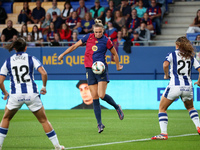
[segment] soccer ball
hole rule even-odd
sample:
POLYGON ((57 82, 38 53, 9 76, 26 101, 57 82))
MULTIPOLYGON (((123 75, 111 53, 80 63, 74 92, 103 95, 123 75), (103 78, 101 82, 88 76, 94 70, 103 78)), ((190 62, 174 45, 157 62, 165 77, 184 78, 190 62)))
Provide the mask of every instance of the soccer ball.
POLYGON ((105 67, 104 63, 100 61, 97 61, 93 63, 92 67, 92 71, 96 74, 101 74, 105 71, 105 67))

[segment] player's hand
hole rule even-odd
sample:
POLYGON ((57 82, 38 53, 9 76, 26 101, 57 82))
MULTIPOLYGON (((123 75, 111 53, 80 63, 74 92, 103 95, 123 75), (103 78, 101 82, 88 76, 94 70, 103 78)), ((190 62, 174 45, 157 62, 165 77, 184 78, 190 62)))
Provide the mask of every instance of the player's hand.
POLYGON ((170 78, 169 75, 164 75, 164 79, 169 79, 170 78))
POLYGON ((59 61, 63 60, 63 55, 61 55, 63 54, 59 55, 58 60, 59 61))
POLYGON ((119 71, 123 69, 123 65, 119 65, 117 68, 117 71, 119 71))
POLYGON ((200 81, 199 83, 198 81, 193 84, 196 85, 197 84, 200 88, 200 81))
POLYGON ((44 95, 47 93, 46 89, 47 88, 43 87, 42 88, 40 91, 41 94, 44 95))
POLYGON ((6 94, 5 92, 4 95, 3 99, 6 100, 7 100, 9 95, 7 91, 6 90, 6 94))

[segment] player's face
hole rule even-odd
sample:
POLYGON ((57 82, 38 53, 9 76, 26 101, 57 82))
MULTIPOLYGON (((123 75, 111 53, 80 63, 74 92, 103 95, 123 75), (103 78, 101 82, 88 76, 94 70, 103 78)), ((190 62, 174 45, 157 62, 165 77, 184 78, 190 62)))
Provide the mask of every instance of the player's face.
POLYGON ((94 33, 96 38, 101 38, 103 35, 103 28, 101 27, 94 27, 94 33))
POLYGON ((90 92, 88 84, 84 83, 85 84, 81 84, 79 87, 80 93, 84 103, 87 105, 89 105, 93 103, 93 99, 90 92))

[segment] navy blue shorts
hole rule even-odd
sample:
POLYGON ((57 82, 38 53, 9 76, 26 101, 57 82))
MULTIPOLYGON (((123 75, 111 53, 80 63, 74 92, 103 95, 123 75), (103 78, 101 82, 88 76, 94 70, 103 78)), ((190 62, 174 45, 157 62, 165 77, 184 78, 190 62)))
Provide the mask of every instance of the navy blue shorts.
POLYGON ((86 77, 88 81, 88 85, 90 85, 99 84, 97 83, 101 81, 105 81, 109 82, 108 71, 108 67, 106 67, 106 69, 103 74, 99 74, 101 75, 93 73, 92 69, 90 68, 86 68, 86 77))

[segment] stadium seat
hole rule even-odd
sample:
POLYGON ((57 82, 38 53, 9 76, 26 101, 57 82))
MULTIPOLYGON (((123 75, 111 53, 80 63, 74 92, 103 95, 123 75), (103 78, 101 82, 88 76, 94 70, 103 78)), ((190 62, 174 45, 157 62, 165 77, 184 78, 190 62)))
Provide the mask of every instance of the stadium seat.
POLYGON ((40 28, 40 24, 27 24, 28 30, 28 32, 32 32, 32 29, 34 25, 35 25, 39 26, 37 27, 40 28))
POLYGON ((18 14, 15 14, 11 13, 6 15, 9 17, 6 19, 6 23, 8 20, 12 20, 14 25, 15 24, 18 22, 18 14))
MULTIPOLYGON (((15 28, 18 32, 22 32, 21 31, 22 24, 13 24, 13 28, 15 28)), ((28 32, 32 32, 32 28, 35 24, 30 24, 26 25, 28 26, 28 32)), ((5 24, 1 25, 0 26, 0 33, 2 33, 3 29, 7 27, 7 25, 5 24)), ((36 25, 40 28, 40 24, 36 24, 36 25)))
MULTIPOLYGON (((21 26, 23 25, 19 24, 13 24, 13 28, 15 28, 19 33, 21 30, 21 26)), ((3 29, 4 29, 8 26, 5 24, 1 25, 0 26, 0 31, 2 34, 3 29)))
MULTIPOLYGON (((23 2, 14 2, 13 5, 13 13, 18 14, 19 14, 23 7, 23 2)), ((27 3, 29 4, 29 8, 32 12, 33 8, 37 7, 36 6, 36 2, 31 2, 27 3)))
POLYGON ((13 8, 12 10, 13 6, 13 2, 3 2, 1 6, 2 7, 5 9, 6 13, 13 13, 13 8))
POLYGON ((23 2, 14 2, 13 5, 13 13, 15 14, 19 14, 23 7, 23 2))

